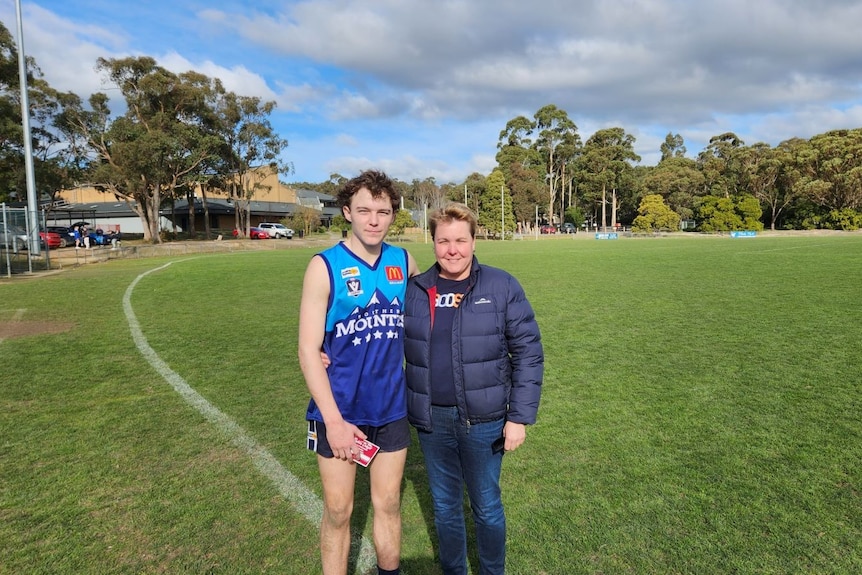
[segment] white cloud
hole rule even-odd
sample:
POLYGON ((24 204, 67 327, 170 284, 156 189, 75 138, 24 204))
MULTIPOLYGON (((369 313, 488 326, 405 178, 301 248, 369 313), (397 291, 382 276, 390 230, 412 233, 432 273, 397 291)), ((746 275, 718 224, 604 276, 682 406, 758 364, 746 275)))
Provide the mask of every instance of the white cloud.
MULTIPOLYGON (((30 56, 36 56, 37 64, 53 87, 62 91, 71 91, 86 99, 93 92, 105 90, 105 85, 95 68, 98 57, 127 56, 127 40, 123 34, 90 25, 77 26, 36 5, 28 4, 22 11, 25 52, 30 56)), ((14 8, 6 1, 0 10, 0 17, 17 41, 17 24, 14 8), (11 14, 6 10, 11 8, 11 14)))

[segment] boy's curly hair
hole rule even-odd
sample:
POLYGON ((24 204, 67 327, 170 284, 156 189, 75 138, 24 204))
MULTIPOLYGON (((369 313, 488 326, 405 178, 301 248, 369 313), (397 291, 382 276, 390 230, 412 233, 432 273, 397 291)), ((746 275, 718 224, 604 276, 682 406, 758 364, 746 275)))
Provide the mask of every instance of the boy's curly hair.
POLYGON ((366 170, 359 175, 346 182, 337 195, 337 202, 339 207, 350 206, 350 202, 352 198, 360 189, 365 188, 370 192, 373 198, 378 198, 385 194, 390 200, 394 213, 400 208, 400 195, 393 182, 386 174, 381 171, 375 170, 366 170))

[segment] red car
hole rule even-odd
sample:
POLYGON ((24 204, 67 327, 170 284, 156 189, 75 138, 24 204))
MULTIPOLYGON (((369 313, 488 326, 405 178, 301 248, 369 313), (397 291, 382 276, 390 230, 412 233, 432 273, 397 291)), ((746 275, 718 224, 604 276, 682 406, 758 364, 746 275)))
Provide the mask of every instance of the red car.
POLYGON ((269 239, 269 234, 268 230, 256 227, 251 227, 249 234, 250 239, 269 239))
POLYGON ((542 225, 540 228, 540 233, 543 234, 555 234, 557 231, 556 227, 552 225, 542 225))
POLYGON ((50 232, 40 231, 40 235, 41 245, 43 248, 47 246, 48 249, 55 249, 61 247, 63 241, 61 237, 58 233, 54 232, 50 232))

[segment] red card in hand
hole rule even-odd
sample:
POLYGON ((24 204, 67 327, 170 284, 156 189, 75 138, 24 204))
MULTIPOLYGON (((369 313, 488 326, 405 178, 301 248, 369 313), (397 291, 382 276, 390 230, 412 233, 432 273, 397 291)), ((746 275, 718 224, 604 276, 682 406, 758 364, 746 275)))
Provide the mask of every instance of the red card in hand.
POLYGON ((365 440, 355 437, 355 445, 359 448, 359 452, 353 454, 353 461, 365 467, 367 467, 371 462, 373 458, 379 450, 379 446, 367 440, 365 440))

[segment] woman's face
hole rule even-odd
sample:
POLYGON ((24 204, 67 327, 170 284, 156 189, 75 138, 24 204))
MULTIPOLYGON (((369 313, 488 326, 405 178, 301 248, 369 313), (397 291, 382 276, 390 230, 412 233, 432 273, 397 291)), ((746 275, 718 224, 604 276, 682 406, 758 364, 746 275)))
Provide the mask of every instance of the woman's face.
POLYGON ((468 222, 455 220, 450 222, 441 222, 437 224, 434 236, 434 249, 436 259, 441 269, 440 275, 446 279, 459 280, 467 278, 469 275, 475 248, 475 241, 470 232, 470 226, 468 222))

